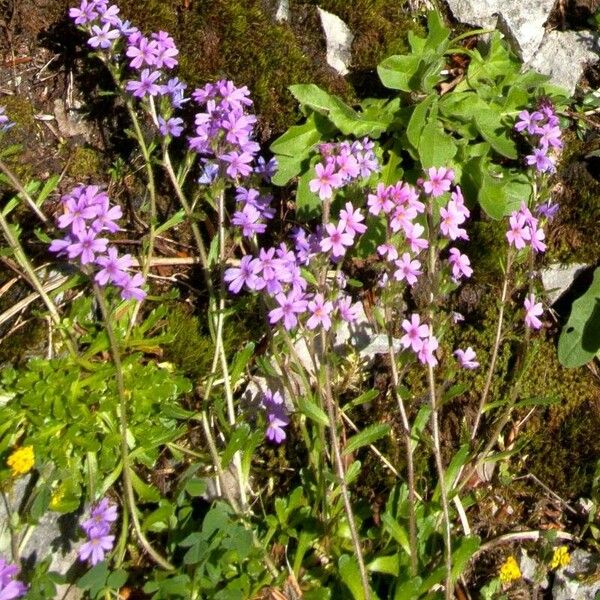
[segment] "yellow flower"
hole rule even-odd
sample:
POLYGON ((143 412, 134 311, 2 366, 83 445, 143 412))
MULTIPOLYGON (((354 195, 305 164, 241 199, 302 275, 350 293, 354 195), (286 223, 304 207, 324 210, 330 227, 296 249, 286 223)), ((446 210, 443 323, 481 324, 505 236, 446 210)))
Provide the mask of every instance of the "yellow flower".
POLYGON ((50 508, 52 509, 56 509, 60 504, 64 497, 65 493, 64 488, 61 486, 56 489, 51 498, 50 504, 50 508))
POLYGON ((7 464, 11 469, 11 475, 14 477, 28 473, 33 468, 35 461, 34 451, 32 446, 26 446, 21 448, 14 450, 7 460, 7 464))
POLYGON ((509 583, 516 580, 520 579, 521 575, 520 569, 514 556, 509 556, 500 568, 499 575, 501 583, 509 583))
POLYGON ((550 563, 550 569, 556 569, 567 566, 570 563, 571 559, 567 546, 560 546, 556 548, 555 547, 552 559, 550 563))

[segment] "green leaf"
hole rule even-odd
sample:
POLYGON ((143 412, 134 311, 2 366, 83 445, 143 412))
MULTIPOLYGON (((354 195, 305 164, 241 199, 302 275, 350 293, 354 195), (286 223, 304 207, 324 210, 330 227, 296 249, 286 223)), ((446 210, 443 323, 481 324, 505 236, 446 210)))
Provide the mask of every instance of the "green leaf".
POLYGON ((235 388, 240 377, 242 376, 243 372, 254 353, 255 345, 253 342, 248 342, 242 350, 236 353, 230 373, 230 378, 232 387, 235 388))
POLYGON ((338 559, 338 567, 341 578, 350 591, 354 600, 364 600, 365 597, 362 585, 357 561, 355 557, 344 554, 338 559))
POLYGON ((394 600, 416 600, 420 595, 420 590, 423 583, 421 577, 415 577, 404 582, 398 582, 394 596, 394 600))
POLYGON ((133 487, 141 500, 145 502, 158 502, 161 498, 160 494, 157 489, 141 480, 134 470, 130 468, 130 476, 133 487))
POLYGON ((500 114, 493 110, 489 109, 483 111, 479 110, 474 115, 473 120, 478 130, 482 136, 491 146, 496 152, 510 159, 516 159, 518 156, 515 142, 509 138, 506 132, 506 127, 503 125, 500 114))
POLYGON ((329 424, 328 418, 325 412, 316 404, 312 398, 305 397, 298 400, 298 407, 301 413, 317 423, 324 426, 328 426, 329 424))
POLYGON ((385 512, 381 517, 385 529, 402 548, 406 552, 407 556, 410 556, 411 552, 408 535, 404 527, 399 524, 389 512, 385 512))
POLYGON ((343 451, 343 455, 348 455, 356 451, 361 447, 372 444, 376 441, 386 436, 390 430, 390 424, 374 424, 365 428, 357 434, 349 438, 343 451))
POLYGON ((573 303, 569 318, 560 335, 558 346, 558 359, 563 366, 570 368, 581 366, 592 360, 600 348, 600 267, 595 269, 591 286, 573 303))
POLYGON ((407 139, 416 150, 418 149, 420 138, 427 121, 428 115, 432 106, 437 103, 437 97, 435 94, 431 94, 416 105, 413 111, 406 129, 407 139))
POLYGON ((360 395, 343 406, 342 409, 343 412, 347 412, 351 409, 371 401, 378 397, 379 391, 374 389, 370 389, 360 395))
POLYGON ((398 576, 400 564, 400 557, 398 553, 386 556, 380 556, 376 558, 367 565, 367 569, 372 572, 384 573, 396 577, 398 576))
POLYGON ((437 167, 446 166, 451 159, 456 155, 457 148, 451 136, 444 132, 436 121, 430 120, 423 129, 420 138, 418 146, 418 151, 422 166, 425 169, 432 167, 437 167))
POLYGON ((318 217, 321 213, 322 207, 322 201, 318 195, 310 191, 309 186, 309 182, 316 177, 313 165, 299 178, 296 194, 296 214, 299 219, 305 221, 318 217))
POLYGON ((270 149, 274 154, 296 158, 300 155, 307 154, 310 149, 322 139, 321 133, 318 129, 316 120, 314 115, 310 115, 304 124, 291 127, 271 144, 270 149))
POLYGON ((171 229, 175 227, 184 221, 186 216, 185 211, 182 209, 178 211, 166 221, 155 229, 155 235, 160 235, 171 229))
POLYGON ((277 171, 272 178, 271 181, 274 185, 281 186, 286 185, 290 180, 298 175, 303 169, 303 164, 307 159, 307 157, 301 154, 300 156, 290 157, 283 155, 276 155, 278 166, 277 171))
POLYGON ((383 85, 388 88, 408 92, 412 90, 410 81, 413 76, 419 67, 420 59, 419 55, 394 55, 386 59, 378 65, 377 69, 378 75, 383 85))
POLYGON ((452 553, 452 578, 455 582, 463 572, 474 553, 479 549, 480 543, 480 538, 477 536, 465 536, 460 539, 460 545, 452 553))

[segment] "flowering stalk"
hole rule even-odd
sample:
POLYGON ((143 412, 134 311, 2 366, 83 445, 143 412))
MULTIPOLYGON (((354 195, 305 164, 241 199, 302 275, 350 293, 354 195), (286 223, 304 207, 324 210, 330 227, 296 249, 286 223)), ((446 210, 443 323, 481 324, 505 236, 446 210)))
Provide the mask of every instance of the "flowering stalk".
POLYGON ((121 355, 112 325, 111 315, 103 293, 98 284, 94 282, 93 289, 102 315, 103 321, 108 337, 115 368, 118 394, 119 398, 119 415, 121 442, 121 457, 123 465, 123 484, 125 492, 125 497, 136 534, 140 543, 155 563, 166 570, 173 570, 174 566, 156 551, 146 537, 142 530, 138 515, 131 475, 132 470, 127 439, 128 422, 127 417, 128 409, 127 395, 124 383, 121 355))
MULTIPOLYGON (((427 370, 430 406, 431 406, 431 423, 434 454, 438 475, 443 516, 444 531, 446 576, 445 581, 445 600, 452 600, 454 596, 452 580, 452 547, 450 518, 444 468, 441 453, 441 448, 439 432, 439 421, 434 367, 434 363, 430 359, 427 363, 427 370)), ((434 317, 434 304, 435 296, 433 291, 437 289, 436 280, 436 269, 437 255, 435 242, 436 238, 434 231, 433 212, 433 193, 427 204, 427 219, 429 235, 429 246, 428 250, 430 294, 429 299, 429 327, 432 332, 434 317)))
MULTIPOLYGON (((409 506, 409 537, 411 569, 411 575, 416 577, 418 570, 417 539, 416 516, 416 495, 413 448, 410 425, 403 399, 398 390, 400 384, 392 335, 391 325, 388 329, 388 351, 390 362, 393 390, 398 406, 400 412, 406 449, 408 494, 409 506)), ((391 324, 392 322, 390 307, 386 303, 386 322, 391 324)))
POLYGON ((507 263, 504 272, 504 276, 499 308, 495 337, 490 362, 488 369, 483 391, 481 396, 476 416, 471 434, 471 441, 475 440, 482 416, 484 412, 488 396, 490 391, 497 360, 502 334, 504 315, 508 294, 510 272, 513 258, 513 254, 509 248, 507 259, 507 263))

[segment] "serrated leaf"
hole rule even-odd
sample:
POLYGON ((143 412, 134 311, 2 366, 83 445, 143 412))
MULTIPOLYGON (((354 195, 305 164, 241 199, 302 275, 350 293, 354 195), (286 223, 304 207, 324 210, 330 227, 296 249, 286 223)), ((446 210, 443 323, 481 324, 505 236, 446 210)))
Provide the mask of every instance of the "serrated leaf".
POLYGON ((312 399, 304 397, 299 399, 298 404, 298 408, 300 412, 312 420, 321 425, 325 426, 329 425, 328 417, 321 407, 316 404, 312 399))

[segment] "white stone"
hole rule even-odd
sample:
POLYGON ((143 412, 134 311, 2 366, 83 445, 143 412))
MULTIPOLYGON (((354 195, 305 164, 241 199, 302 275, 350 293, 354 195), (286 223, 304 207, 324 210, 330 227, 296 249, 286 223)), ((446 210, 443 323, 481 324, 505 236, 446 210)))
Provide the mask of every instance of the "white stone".
POLYGON ((596 554, 592 554, 582 549, 578 548, 571 554, 571 563, 565 567, 558 569, 556 572, 552 589, 552 596, 553 600, 594 600, 600 592, 600 580, 596 574, 600 568, 600 557, 596 554))
POLYGON ((477 27, 488 28, 493 28, 496 26, 500 2, 497 0, 447 0, 447 3, 454 16, 460 21, 477 27))
POLYGON ((277 6, 275 14, 275 20, 279 22, 285 22, 289 21, 290 17, 290 13, 289 0, 280 0, 277 2, 277 6))
POLYGON ((588 265, 575 263, 570 265, 563 265, 557 264, 551 265, 540 272, 543 285, 547 296, 553 304, 565 293, 572 284, 576 277, 583 269, 587 268, 588 265))
POLYGON ((585 67, 597 61, 599 44, 597 36, 588 31, 548 31, 541 45, 528 65, 535 70, 550 77, 552 83, 564 87, 569 93, 573 93, 585 67))
POLYGON ((327 63, 341 75, 346 75, 349 71, 349 66, 351 59, 351 47, 354 36, 344 21, 337 16, 318 7, 317 9, 319 14, 326 41, 326 57, 327 63))

